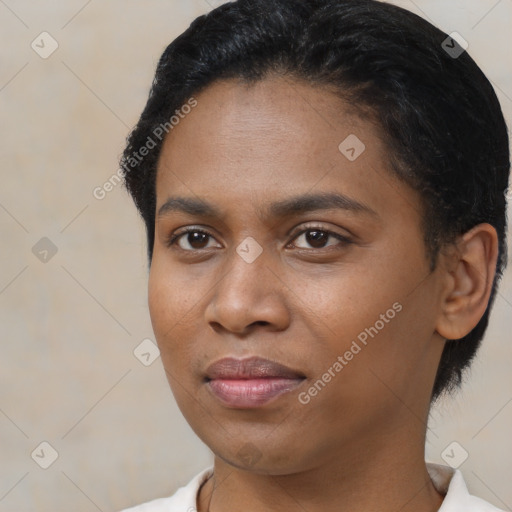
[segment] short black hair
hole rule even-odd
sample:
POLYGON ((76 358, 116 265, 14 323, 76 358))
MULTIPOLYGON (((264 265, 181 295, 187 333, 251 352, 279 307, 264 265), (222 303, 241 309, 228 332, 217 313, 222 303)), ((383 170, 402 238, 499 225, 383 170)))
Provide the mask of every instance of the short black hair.
POLYGON ((458 42, 422 18, 395 5, 373 0, 240 0, 224 4, 197 19, 165 49, 159 61, 147 103, 136 126, 129 136, 120 162, 126 185, 146 225, 149 266, 152 258, 155 233, 156 167, 164 138, 162 127, 168 132, 174 127, 171 120, 190 99, 216 80, 232 79, 251 84, 275 74, 327 87, 364 114, 370 112, 377 122, 388 151, 391 172, 420 193, 426 254, 432 270, 436 268, 439 250, 479 223, 490 223, 497 230, 499 251, 495 277, 487 309, 475 328, 463 338, 446 342, 432 391, 432 400, 458 387, 478 348, 487 326, 498 284, 507 263, 506 228, 506 198, 510 165, 507 127, 496 95, 490 83, 478 66, 458 42))

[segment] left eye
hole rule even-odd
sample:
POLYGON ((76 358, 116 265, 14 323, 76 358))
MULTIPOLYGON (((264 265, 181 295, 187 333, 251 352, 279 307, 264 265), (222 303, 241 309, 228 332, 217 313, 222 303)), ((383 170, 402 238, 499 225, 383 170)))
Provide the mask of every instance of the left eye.
POLYGON ((309 228, 298 235, 295 239, 294 245, 297 246, 297 240, 302 240, 311 247, 305 246, 298 246, 300 248, 307 248, 319 249, 330 246, 335 244, 332 243, 328 244, 329 239, 336 240, 342 244, 351 242, 347 238, 335 233, 328 231, 316 228, 309 228))

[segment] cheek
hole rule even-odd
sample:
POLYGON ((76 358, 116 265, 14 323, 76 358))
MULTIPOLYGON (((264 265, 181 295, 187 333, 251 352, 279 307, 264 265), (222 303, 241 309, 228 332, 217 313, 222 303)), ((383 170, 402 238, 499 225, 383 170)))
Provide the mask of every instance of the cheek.
POLYGON ((297 302, 297 306, 301 313, 313 324, 324 330, 327 337, 336 341, 333 349, 343 349, 345 343, 353 339, 366 328, 371 326, 379 319, 379 315, 386 312, 400 296, 400 288, 397 281, 389 278, 385 281, 387 274, 379 270, 377 265, 371 265, 354 263, 353 265, 335 268, 331 272, 294 282, 290 279, 286 286, 292 291, 291 297, 297 302))
POLYGON ((197 319, 193 318, 194 312, 197 316, 197 309, 193 308, 197 300, 190 296, 194 287, 184 287, 180 279, 167 270, 152 264, 148 285, 148 304, 153 329, 159 349, 166 376, 174 396, 182 410, 187 407, 187 397, 192 391, 194 386, 193 379, 196 371, 191 371, 197 359, 190 341, 197 338, 197 319))
POLYGON ((382 368, 387 378, 392 379, 394 368, 405 368, 422 356, 432 335, 432 290, 422 271, 421 259, 405 265, 407 252, 400 253, 395 247, 395 252, 387 251, 388 257, 383 257, 384 251, 362 262, 356 262, 320 279, 303 281, 302 285, 294 286, 294 296, 301 298, 302 310, 311 323, 312 329, 318 336, 313 354, 317 354, 315 370, 325 371, 325 366, 335 361, 337 356, 347 354, 349 371, 343 374, 351 379, 368 378, 368 368, 382 368))
POLYGON ((148 285, 148 303, 151 320, 154 332, 161 351, 167 351, 172 349, 174 345, 173 340, 184 339, 185 330, 197 324, 192 318, 196 310, 194 306, 198 301, 196 288, 184 282, 183 276, 156 261, 152 265, 148 285))
POLYGON ((180 303, 177 300, 177 295, 173 289, 170 281, 166 275, 159 271, 157 266, 153 263, 150 273, 148 285, 148 303, 150 315, 154 330, 158 342, 161 334, 174 323, 175 316, 179 314, 176 310, 176 305, 180 303))

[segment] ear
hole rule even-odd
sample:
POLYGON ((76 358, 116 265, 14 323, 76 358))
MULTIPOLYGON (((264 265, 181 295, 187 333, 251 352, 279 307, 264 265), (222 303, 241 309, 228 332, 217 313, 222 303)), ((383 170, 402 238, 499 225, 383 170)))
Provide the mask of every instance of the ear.
POLYGON ((459 339, 468 334, 478 323, 486 310, 495 276, 498 251, 498 238, 495 228, 486 222, 476 226, 462 236, 457 243, 455 250, 445 262, 444 269, 445 287, 441 296, 440 313, 436 326, 436 331, 445 339, 459 339))

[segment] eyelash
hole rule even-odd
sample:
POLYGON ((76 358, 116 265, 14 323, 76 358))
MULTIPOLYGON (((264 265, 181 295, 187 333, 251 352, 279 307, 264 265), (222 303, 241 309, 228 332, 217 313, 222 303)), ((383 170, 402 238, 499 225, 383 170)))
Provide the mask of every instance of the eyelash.
MULTIPOLYGON (((320 225, 313 225, 305 228, 293 235, 292 241, 295 240, 303 234, 314 231, 319 231, 335 238, 341 242, 339 245, 344 246, 352 243, 352 241, 348 238, 335 232, 329 230, 320 225)), ((208 236, 214 238, 209 232, 199 228, 189 227, 178 233, 171 234, 166 241, 166 246, 169 247, 173 246, 182 237, 192 232, 200 233, 208 236)), ((330 245, 326 247, 306 249, 304 248, 297 248, 300 250, 322 251, 327 250, 332 246, 330 245)), ((197 249, 181 249, 179 246, 178 249, 187 252, 198 252, 209 248, 197 249)))

